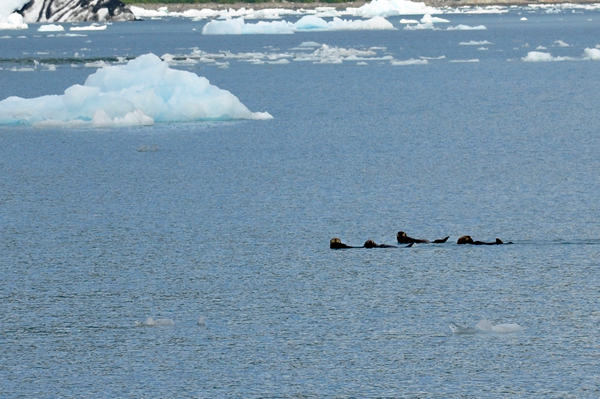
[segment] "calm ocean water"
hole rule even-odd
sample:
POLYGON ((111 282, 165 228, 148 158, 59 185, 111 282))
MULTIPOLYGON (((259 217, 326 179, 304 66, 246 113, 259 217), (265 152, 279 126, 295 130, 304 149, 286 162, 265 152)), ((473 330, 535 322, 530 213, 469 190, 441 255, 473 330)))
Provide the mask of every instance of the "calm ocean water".
MULTIPOLYGON (((398 60, 429 58, 427 65, 393 66, 386 60, 318 64, 298 61, 257 65, 231 58, 227 69, 206 63, 175 66, 208 78, 212 83, 235 94, 252 111, 269 111, 274 120, 212 123, 165 123, 148 127, 109 129, 50 129, 0 126, 0 397, 5 398, 161 397, 178 398, 366 398, 597 397, 600 393, 600 227, 600 179, 600 61, 581 60, 584 49, 600 46, 600 11, 527 12, 516 9, 501 15, 442 15, 451 22, 439 30, 301 33, 292 35, 201 36, 202 23, 179 19, 115 24, 102 31, 75 37, 48 37, 33 26, 0 41, 0 97, 60 94, 95 71, 80 62, 136 56, 149 52, 187 55, 196 47, 207 52, 283 54, 308 41, 344 49, 369 49, 398 60), (384 249, 329 250, 328 243, 334 235, 355 246, 369 239, 393 245, 398 230, 429 239, 451 236, 447 244, 384 249), (451 334, 450 321, 472 327, 485 316, 493 323, 519 323, 525 330, 510 334, 451 334), (502 239, 515 245, 482 247, 455 245, 457 238, 465 233, 482 240, 502 239), (560 62, 523 62, 530 50, 571 58, 560 62), (11 68, 33 67, 32 60, 56 64, 56 71, 13 72, 11 68), (139 327, 148 317, 173 320, 174 326, 139 327), (446 31, 447 25, 487 26, 486 30, 446 31)), ((402 29, 398 17, 388 19, 402 29)))

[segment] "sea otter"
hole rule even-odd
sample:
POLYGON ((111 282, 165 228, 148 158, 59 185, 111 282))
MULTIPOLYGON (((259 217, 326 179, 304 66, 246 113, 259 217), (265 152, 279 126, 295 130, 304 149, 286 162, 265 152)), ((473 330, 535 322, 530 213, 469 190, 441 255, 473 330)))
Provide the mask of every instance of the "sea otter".
POLYGON ((469 235, 465 235, 463 236, 462 236, 458 239, 457 244, 462 244, 483 245, 497 245, 504 244, 504 242, 498 238, 496 238, 495 242, 493 242, 489 243, 480 241, 474 241, 469 235))
POLYGON ((397 248, 397 246, 384 244, 377 244, 372 240, 367 240, 364 245, 364 248, 397 248))
POLYGON ((340 249, 353 248, 357 248, 355 247, 349 246, 341 242, 340 238, 335 237, 330 240, 330 248, 333 249, 340 249))
MULTIPOLYGON (((414 243, 430 243, 430 241, 425 239, 417 239, 407 236, 405 232, 401 231, 400 230, 397 234, 397 239, 398 243, 407 243, 405 244, 414 243)), ((448 240, 449 236, 446 237, 442 239, 437 239, 432 242, 434 243, 444 243, 448 240)))

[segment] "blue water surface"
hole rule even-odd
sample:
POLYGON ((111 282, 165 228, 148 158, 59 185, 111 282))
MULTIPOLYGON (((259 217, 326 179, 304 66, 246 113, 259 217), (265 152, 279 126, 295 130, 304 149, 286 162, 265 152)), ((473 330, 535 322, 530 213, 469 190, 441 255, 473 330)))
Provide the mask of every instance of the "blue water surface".
POLYGON ((95 71, 84 62, 145 54, 189 54, 194 47, 210 53, 285 53, 307 41, 345 49, 377 48, 380 55, 402 60, 429 58, 426 65, 394 66, 387 60, 325 64, 296 61, 257 65, 231 58, 225 68, 207 62, 172 67, 191 71, 232 92, 252 111, 269 111, 273 120, 199 123, 163 123, 145 127, 109 129, 57 129, 20 126, 0 127, 0 397, 7 398, 158 398, 399 398, 598 397, 600 389, 599 324, 600 194, 600 61, 582 60, 584 49, 599 46, 599 11, 547 13, 515 9, 500 15, 447 14, 442 30, 408 31, 394 18, 395 31, 312 32, 289 35, 202 36, 203 23, 177 18, 109 25, 108 30, 72 37, 42 35, 35 24, 0 41, 0 97, 60 94, 95 71), (393 245, 398 230, 429 239, 451 236, 446 244, 416 245, 410 248, 329 250, 329 240, 334 236, 359 247, 368 239, 393 245), (470 327, 486 316, 493 323, 517 323, 525 329, 519 333, 456 335, 447 327, 451 321, 470 327), (455 241, 464 233, 489 242, 498 237, 514 245, 458 246, 455 241), (530 50, 573 59, 559 62, 523 62, 530 50), (174 326, 138 327, 148 317, 173 319, 174 326), (10 70, 32 66, 34 61, 56 64, 56 72, 40 67, 28 73, 10 70), (486 30, 446 31, 457 24, 486 26, 486 30), (487 45, 460 45, 470 41, 488 41, 487 45))

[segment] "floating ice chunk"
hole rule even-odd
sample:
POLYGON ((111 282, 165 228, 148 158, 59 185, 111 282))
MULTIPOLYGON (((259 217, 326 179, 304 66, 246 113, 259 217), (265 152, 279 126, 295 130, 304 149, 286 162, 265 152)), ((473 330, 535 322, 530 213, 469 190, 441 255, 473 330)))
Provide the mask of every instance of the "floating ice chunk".
POLYGON ((547 48, 543 46, 539 46, 535 49, 538 50, 547 50, 547 48))
POLYGON ((417 65, 424 65, 428 64, 428 60, 426 59, 412 59, 412 58, 408 60, 391 60, 390 63, 391 65, 396 66, 417 65))
POLYGON ((206 321, 204 316, 200 316, 197 323, 200 326, 206 326, 206 321))
POLYGON ((4 36, 0 36, 0 39, 9 39, 12 37, 10 36, 6 35, 4 36))
POLYGON ((64 95, 52 95, 29 99, 10 97, 0 102, 0 124, 27 124, 53 126, 126 126, 151 124, 156 122, 251 119, 272 119, 268 113, 252 113, 230 92, 211 85, 207 79, 190 72, 171 69, 168 64, 153 54, 147 54, 130 61, 126 65, 106 66, 89 76, 84 85, 75 85, 65 90, 64 95))
POLYGON ((267 22, 261 21, 255 24, 246 24, 243 18, 241 16, 240 18, 230 19, 222 21, 216 20, 210 21, 203 27, 202 32, 203 35, 223 35, 227 34, 231 35, 254 34, 293 34, 294 32, 293 24, 285 21, 277 21, 267 22))
POLYGON ((403 24, 418 24, 419 22, 418 20, 410 19, 401 19, 399 22, 403 24))
POLYGON ((17 67, 13 67, 7 70, 14 72, 31 72, 35 71, 35 68, 27 67, 23 67, 19 68, 17 67))
POLYGON ((100 68, 105 67, 110 65, 109 63, 103 60, 98 60, 100 61, 89 62, 84 64, 84 67, 93 68, 100 68))
POLYGON ((404 30, 440 30, 439 28, 435 28, 435 26, 431 23, 426 23, 422 24, 420 23, 416 25, 408 25, 404 27, 404 30))
POLYGON ((523 17, 519 20, 523 21, 527 21, 527 18, 525 17, 523 17))
POLYGON ((454 27, 448 27, 447 30, 486 30, 487 28, 483 25, 474 26, 470 26, 462 24, 460 24, 454 27))
MULTIPOLYGON (((392 24, 383 17, 374 17, 367 20, 344 20, 339 18, 335 18, 331 21, 327 23, 327 30, 332 30, 336 31, 341 30, 395 30, 392 24)), ((297 31, 304 30, 298 27, 297 26, 297 31)))
POLYGON ((320 47, 321 45, 321 44, 314 42, 308 41, 310 42, 303 42, 298 46, 301 47, 320 47))
POLYGON ((527 56, 522 58, 521 60, 527 62, 539 62, 560 61, 573 61, 578 59, 570 57, 553 57, 550 53, 535 51, 531 51, 533 52, 528 52, 527 56))
POLYGON ((72 27, 71 26, 70 31, 100 31, 108 29, 106 24, 103 25, 93 24, 92 25, 86 26, 78 26, 72 27))
POLYGON ((0 30, 13 30, 28 29, 28 24, 24 23, 23 18, 19 13, 13 13, 7 16, 0 14, 0 30))
POLYGON ((174 321, 171 319, 166 318, 162 319, 155 319, 152 317, 148 317, 145 322, 137 322, 134 324, 138 327, 145 327, 166 326, 174 326, 174 321))
POLYGON ((387 17, 403 15, 441 14, 441 11, 435 8, 427 6, 422 2, 415 2, 404 0, 373 0, 358 8, 349 8, 346 10, 356 16, 367 18, 378 16, 383 17, 387 17))
POLYGON ((64 27, 62 25, 54 24, 46 24, 48 25, 43 25, 38 28, 38 32, 55 32, 64 31, 64 27))
POLYGON ((558 40, 553 43, 560 47, 569 47, 569 44, 568 44, 561 40, 558 40))
POLYGON ((584 51, 584 58, 587 59, 596 61, 600 61, 600 49, 596 48, 586 48, 584 51))
POLYGON ((154 152, 158 151, 158 146, 155 144, 154 144, 150 146, 144 145, 142 146, 137 149, 138 152, 154 152))
POLYGON ((451 60, 448 62, 455 63, 476 63, 480 62, 479 59, 466 59, 464 60, 451 60))
POLYGON ((479 330, 475 328, 462 326, 456 323, 452 322, 449 323, 449 328, 450 328, 453 334, 475 334, 479 332, 479 330))
POLYGON ((295 23, 284 21, 273 21, 269 22, 261 21, 255 24, 246 24, 243 18, 228 19, 223 21, 215 20, 211 21, 204 26, 202 30, 202 34, 207 35, 221 35, 228 34, 232 35, 253 34, 291 34, 295 32, 312 31, 366 30, 391 30, 395 29, 391 23, 384 18, 376 17, 365 21, 361 20, 343 20, 336 17, 332 21, 328 22, 321 18, 311 15, 303 17, 295 23))
POLYGON ((523 330, 523 327, 515 323, 511 323, 494 325, 485 318, 478 322, 475 327, 481 331, 484 332, 507 333, 518 332, 523 330))
POLYGON ((441 18, 437 17, 433 17, 429 14, 425 14, 421 20, 420 22, 424 24, 429 23, 448 23, 451 21, 441 18))
POLYGON ((472 40, 468 42, 459 42, 459 45, 475 46, 488 45, 492 44, 492 43, 486 40, 482 41, 474 41, 472 40))

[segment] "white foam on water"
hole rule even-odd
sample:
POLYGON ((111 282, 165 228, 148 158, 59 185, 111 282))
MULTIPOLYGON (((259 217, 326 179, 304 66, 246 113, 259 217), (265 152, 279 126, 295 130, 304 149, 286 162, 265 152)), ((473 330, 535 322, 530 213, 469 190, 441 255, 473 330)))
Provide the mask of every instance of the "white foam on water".
POLYGON ((133 126, 149 125, 158 122, 184 122, 214 120, 256 119, 260 120, 271 119, 271 115, 265 112, 251 112, 230 92, 211 85, 207 79, 190 72, 171 69, 168 64, 153 54, 147 54, 130 61, 126 65, 105 66, 89 76, 84 84, 71 86, 61 95, 52 95, 29 99, 10 97, 0 102, 0 124, 22 124, 42 126, 80 127, 133 126))

